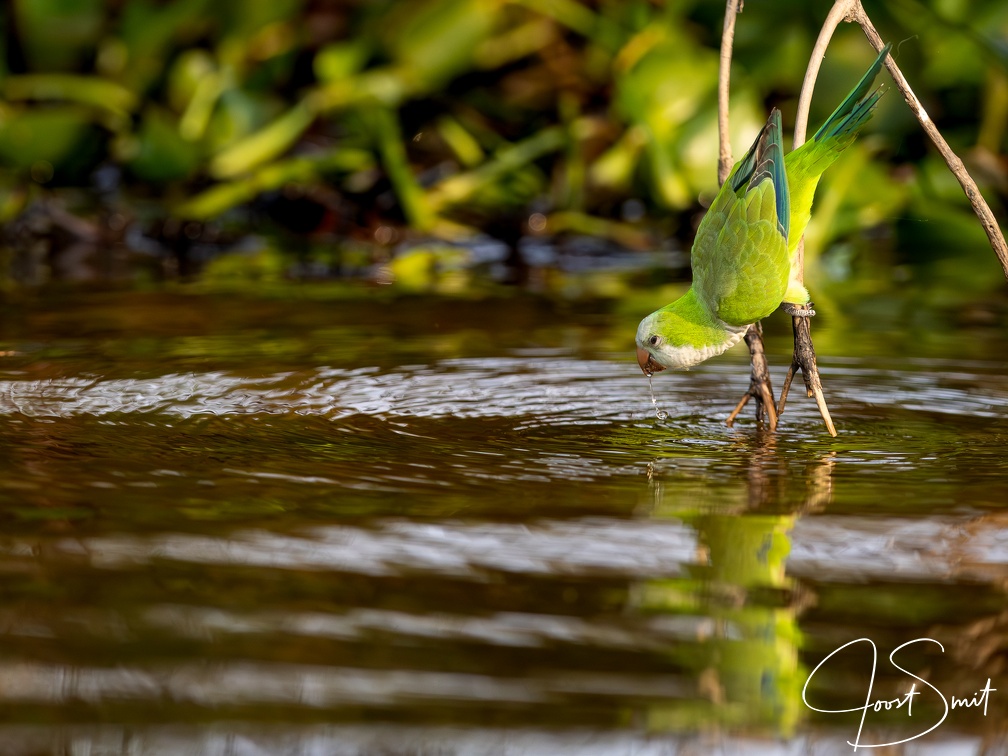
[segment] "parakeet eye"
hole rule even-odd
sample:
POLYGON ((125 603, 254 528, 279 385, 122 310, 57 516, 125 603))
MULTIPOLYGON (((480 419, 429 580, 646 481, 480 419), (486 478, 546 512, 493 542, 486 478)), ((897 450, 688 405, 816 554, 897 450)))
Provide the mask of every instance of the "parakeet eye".
POLYGON ((652 335, 648 340, 651 346, 656 346, 662 341, 658 335, 652 335))

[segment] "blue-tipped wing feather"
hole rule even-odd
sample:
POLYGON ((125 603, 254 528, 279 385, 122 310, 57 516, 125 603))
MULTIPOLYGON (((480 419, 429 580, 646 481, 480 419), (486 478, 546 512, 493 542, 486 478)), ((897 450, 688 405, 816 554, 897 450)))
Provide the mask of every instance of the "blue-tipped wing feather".
POLYGON ((762 162, 758 167, 751 183, 754 186, 768 177, 773 183, 775 193, 777 217, 781 233, 787 240, 790 223, 790 202, 782 140, 781 113, 774 107, 764 133, 765 142, 762 162))
POLYGON ((740 327, 765 317, 778 307, 786 290, 790 267, 787 249, 787 240, 790 223, 790 203, 787 177, 783 153, 780 112, 775 108, 748 152, 738 164, 718 194, 700 225, 692 250, 693 286, 698 300, 707 307, 712 316, 732 327, 740 327))
POLYGON ((790 226, 790 202, 782 140, 781 113, 774 107, 767 122, 751 147, 729 179, 733 190, 738 194, 744 189, 748 192, 760 185, 764 180, 772 180, 775 194, 777 218, 781 233, 786 240, 790 226))

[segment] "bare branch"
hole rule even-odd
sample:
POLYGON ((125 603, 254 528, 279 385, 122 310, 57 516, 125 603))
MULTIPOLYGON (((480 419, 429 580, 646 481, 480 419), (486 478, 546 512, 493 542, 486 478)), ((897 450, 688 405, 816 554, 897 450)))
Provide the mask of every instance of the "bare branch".
POLYGON ((811 54, 799 97, 792 150, 800 147, 806 141, 807 124, 812 96, 818 73, 827 48, 834 32, 841 21, 853 21, 856 6, 860 7, 859 0, 836 0, 823 24, 811 54))
MULTIPOLYGON (((952 150, 928 115, 890 54, 886 59, 885 64, 906 102, 960 184, 987 235, 993 250, 1001 263, 1004 274, 1008 278, 1008 246, 993 214, 961 160, 952 150)), ((811 56, 799 99, 795 127, 793 149, 797 149, 805 141, 810 103, 819 67, 833 33, 841 21, 858 23, 875 49, 880 52, 884 43, 863 7, 861 0, 836 0, 824 23, 811 56)), ((802 242, 796 255, 799 273, 803 273, 804 249, 802 242)))
MULTIPOLYGON (((833 34, 840 22, 853 20, 854 6, 859 4, 859 0, 837 0, 824 21, 809 60, 798 101, 792 149, 797 149, 805 143, 807 132, 807 124, 813 92, 820 67, 833 34)), ((795 279, 800 283, 804 283, 804 236, 799 242, 795 252, 795 261, 793 265, 796 269, 795 279)))
MULTIPOLYGON (((1004 274, 1008 278, 1008 246, 995 218, 974 181, 967 171, 962 161, 952 150, 930 118, 911 88, 891 55, 886 58, 886 66, 908 105, 960 184, 986 233, 991 245, 1001 264, 1004 274)), ((870 42, 877 50, 881 50, 884 43, 861 4, 860 0, 853 0, 854 10, 853 20, 861 26, 870 42)))
POLYGON ((793 314, 794 351, 792 362, 786 375, 777 407, 778 418, 783 412, 791 384, 797 372, 801 371, 808 398, 814 398, 824 423, 831 436, 838 436, 826 402, 817 366, 815 353, 810 334, 810 320, 815 313, 810 304, 785 307, 793 314))
POLYGON ((730 72, 736 17, 742 10, 743 0, 727 0, 721 44, 718 83, 718 122, 719 144, 718 179, 719 187, 727 179, 732 167, 732 157, 729 132, 729 116, 730 72))

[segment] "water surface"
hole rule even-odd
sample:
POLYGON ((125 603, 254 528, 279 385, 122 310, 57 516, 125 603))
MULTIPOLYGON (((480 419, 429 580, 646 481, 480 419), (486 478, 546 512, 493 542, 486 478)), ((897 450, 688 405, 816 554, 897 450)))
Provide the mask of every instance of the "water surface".
MULTIPOLYGON (((625 347, 635 322, 619 312, 564 306, 524 295, 479 302, 374 296, 346 303, 300 298, 247 299, 179 293, 63 293, 7 302, 0 327, 0 574, 0 752, 221 753, 489 753, 850 752, 860 716, 815 714, 801 700, 811 670, 833 649, 860 636, 874 639, 883 660, 900 643, 927 636, 943 643, 910 646, 904 663, 948 695, 962 695, 1005 679, 1005 587, 1008 576, 1008 351, 998 331, 959 332, 893 349, 891 334, 868 334, 844 353, 834 348, 855 323, 816 323, 823 377, 840 436, 825 435, 813 405, 794 389, 779 432, 771 435, 746 416, 730 429, 722 421, 749 381, 742 353, 687 373, 658 375, 654 387, 668 420, 656 420, 644 378, 625 347)), ((922 742, 938 754, 1002 749, 1008 698, 992 694, 987 712, 958 709, 922 742)), ((861 648, 819 672, 808 689, 822 709, 863 705, 872 660, 861 648)), ((900 711, 869 716, 861 742, 912 734, 941 713, 941 700, 927 689, 910 724, 900 711)), ((913 680, 880 663, 876 697, 899 696, 913 680)), ((787 334, 780 323, 768 335, 772 363, 786 365, 787 334)))

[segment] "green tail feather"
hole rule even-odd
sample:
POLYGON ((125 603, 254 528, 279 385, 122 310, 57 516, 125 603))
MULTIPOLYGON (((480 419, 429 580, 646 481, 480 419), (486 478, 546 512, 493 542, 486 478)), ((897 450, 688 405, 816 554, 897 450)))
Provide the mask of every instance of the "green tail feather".
POLYGON ((793 252, 804 233, 810 218, 811 209, 816 188, 822 174, 854 140, 859 129, 869 120, 882 93, 879 89, 871 91, 875 80, 892 45, 887 44, 854 88, 810 140, 787 155, 785 161, 791 201, 791 223, 788 236, 788 248, 793 252))
POLYGON ((883 92, 879 90, 869 93, 891 47, 891 43, 887 43, 874 62, 854 88, 814 135, 813 141, 848 135, 857 131, 870 118, 875 105, 883 92))

